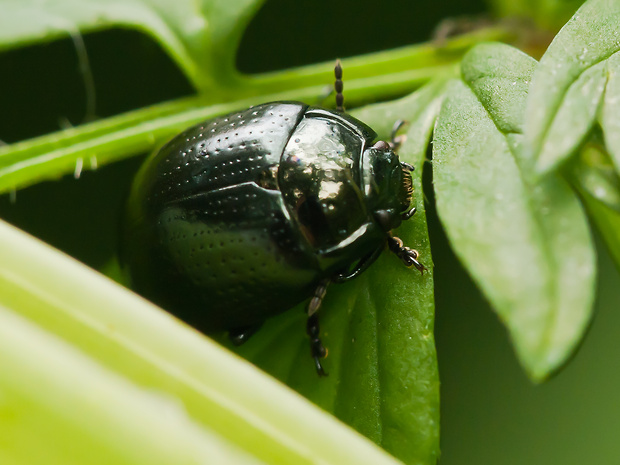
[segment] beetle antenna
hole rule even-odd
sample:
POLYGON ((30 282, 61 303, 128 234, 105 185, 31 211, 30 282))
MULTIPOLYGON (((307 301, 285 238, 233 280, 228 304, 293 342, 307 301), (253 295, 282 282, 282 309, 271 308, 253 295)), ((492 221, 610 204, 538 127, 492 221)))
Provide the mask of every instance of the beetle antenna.
POLYGON ((342 78, 343 76, 343 72, 340 60, 339 59, 336 61, 336 65, 334 69, 335 78, 335 82, 334 86, 336 94, 336 107, 337 111, 344 112, 344 107, 343 84, 342 78))
POLYGON ((398 131, 408 122, 399 118, 394 124, 392 128, 391 135, 391 140, 390 145, 393 150, 397 151, 402 144, 407 138, 406 134, 397 135, 398 131))

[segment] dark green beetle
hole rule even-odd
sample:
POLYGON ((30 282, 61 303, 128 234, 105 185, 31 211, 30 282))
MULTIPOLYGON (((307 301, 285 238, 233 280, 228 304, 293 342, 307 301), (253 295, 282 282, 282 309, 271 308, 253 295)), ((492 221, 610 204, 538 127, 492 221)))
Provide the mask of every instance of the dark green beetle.
MULTIPOLYGON (((310 297, 307 331, 311 340, 311 349, 319 374, 324 374, 320 361, 326 352, 320 340, 317 312, 329 282, 342 282, 354 278, 376 259, 386 244, 406 263, 424 271, 415 251, 405 247, 389 232, 414 213, 410 206, 412 189, 411 166, 400 162, 388 143, 376 140, 377 134, 363 123, 341 111, 332 111, 295 102, 271 102, 207 121, 180 133, 144 163, 132 186, 123 223, 121 259, 135 290, 190 323, 200 321, 200 329, 207 331, 228 330, 234 342, 243 343, 266 318, 283 311, 310 297)), ((342 85, 337 71, 338 103, 342 106, 342 85)))

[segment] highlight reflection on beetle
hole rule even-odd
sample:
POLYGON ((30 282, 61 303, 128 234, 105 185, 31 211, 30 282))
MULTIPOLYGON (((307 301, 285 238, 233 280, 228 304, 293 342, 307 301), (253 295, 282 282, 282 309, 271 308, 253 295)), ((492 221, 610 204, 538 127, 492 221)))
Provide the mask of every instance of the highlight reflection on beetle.
POLYGON ((410 207, 412 194, 411 166, 400 162, 391 144, 380 140, 370 127, 342 111, 341 69, 336 68, 337 110, 322 109, 297 102, 272 102, 206 121, 181 133, 145 161, 133 183, 123 221, 121 259, 135 290, 191 324, 199 320, 202 331, 228 330, 232 340, 239 344, 247 340, 268 317, 286 310, 309 298, 307 328, 311 352, 319 375, 325 375, 321 360, 327 353, 320 339, 318 310, 329 283, 341 283, 357 277, 377 258, 386 245, 407 265, 423 270, 416 253, 390 232, 416 211, 410 207))

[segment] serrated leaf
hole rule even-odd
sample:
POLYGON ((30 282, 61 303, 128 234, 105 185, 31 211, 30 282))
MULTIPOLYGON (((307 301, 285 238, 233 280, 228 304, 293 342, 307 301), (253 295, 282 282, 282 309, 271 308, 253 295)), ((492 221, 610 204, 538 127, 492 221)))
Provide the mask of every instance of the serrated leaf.
POLYGON ((53 464, 110 463, 137 464, 249 463, 289 464, 332 463, 397 464, 385 452, 269 377, 161 310, 81 264, 0 221, 0 391, 0 458, 3 463, 53 464))
MULTIPOLYGON (((531 162, 536 173, 543 174, 553 171, 571 156, 585 139, 596 122, 610 68, 618 69, 618 59, 613 56, 620 50, 620 3, 614 0, 589 0, 579 9, 558 34, 542 58, 534 74, 527 104, 524 134, 531 162)), ((610 112, 616 113, 618 109, 614 108, 610 112)))
POLYGON ((586 220, 578 200, 565 181, 554 175, 534 186, 520 168, 521 134, 508 132, 519 127, 518 108, 524 109, 526 94, 524 85, 519 92, 511 92, 520 66, 522 71, 521 82, 526 83, 533 68, 533 60, 515 49, 498 43, 475 47, 463 60, 463 81, 454 81, 443 104, 435 131, 433 158, 434 179, 438 213, 454 251, 493 306, 509 331, 519 359, 532 379, 541 380, 562 365, 580 341, 591 315, 595 275, 594 252, 586 220))
POLYGON ((329 376, 320 380, 317 376, 310 355, 309 341, 305 335, 305 305, 269 320, 238 352, 377 443, 407 464, 434 464, 438 458, 439 389, 433 333, 434 305, 432 267, 421 185, 421 174, 428 141, 443 92, 444 82, 435 82, 407 98, 394 102, 376 105, 355 111, 354 115, 377 129, 382 137, 387 137, 396 119, 407 119, 410 123, 406 141, 399 151, 401 159, 415 165, 414 193, 418 213, 396 232, 405 243, 419 251, 423 262, 429 270, 422 276, 414 270, 405 269, 395 256, 385 252, 372 267, 350 283, 330 286, 320 312, 322 339, 329 351, 325 366, 329 376))

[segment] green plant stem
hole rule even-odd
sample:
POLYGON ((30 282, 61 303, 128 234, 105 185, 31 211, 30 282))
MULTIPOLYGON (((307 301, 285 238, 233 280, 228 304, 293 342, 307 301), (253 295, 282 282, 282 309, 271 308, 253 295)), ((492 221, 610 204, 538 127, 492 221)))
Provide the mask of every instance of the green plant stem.
MULTIPOLYGON (((108 118, 103 120, 10 145, 0 148, 0 193, 22 188, 46 179, 57 178, 73 172, 77 175, 84 169, 90 169, 151 150, 163 141, 189 126, 207 118, 266 101, 279 100, 301 100, 316 104, 328 94, 326 84, 333 80, 333 61, 274 73, 251 76, 239 75, 229 88, 223 89, 215 95, 203 95, 180 99, 108 118)), ((346 59, 346 102, 350 107, 373 100, 382 100, 411 92, 433 78, 455 72, 461 57, 472 46, 482 41, 509 39, 509 32, 497 29, 485 29, 472 34, 455 38, 440 44, 428 43, 346 59)))
MULTIPOLYGON (((475 44, 487 41, 509 41, 514 38, 514 33, 502 28, 487 28, 444 41, 435 41, 343 59, 346 89, 363 88, 357 81, 368 82, 380 77, 385 86, 378 86, 372 90, 380 92, 390 91, 385 84, 400 83, 405 86, 409 84, 408 90, 412 90, 436 75, 437 71, 451 66, 460 61, 463 55, 475 44)), ((318 83, 330 86, 333 79, 334 61, 287 70, 250 76, 240 76, 236 84, 261 93, 271 93, 277 90, 292 89, 314 86, 318 83)), ((374 95, 374 100, 380 100, 382 95, 374 95)))

